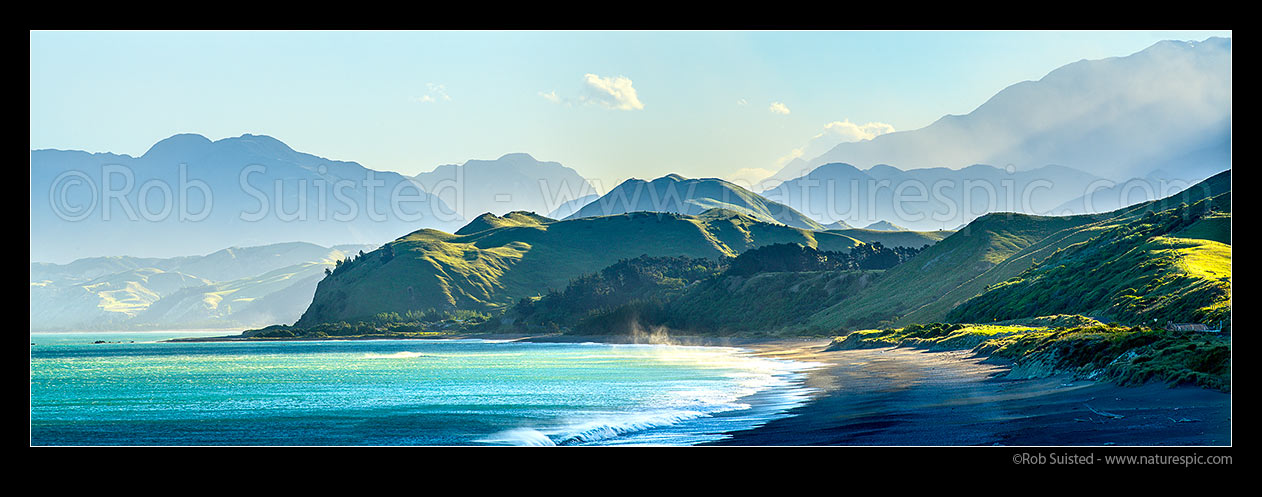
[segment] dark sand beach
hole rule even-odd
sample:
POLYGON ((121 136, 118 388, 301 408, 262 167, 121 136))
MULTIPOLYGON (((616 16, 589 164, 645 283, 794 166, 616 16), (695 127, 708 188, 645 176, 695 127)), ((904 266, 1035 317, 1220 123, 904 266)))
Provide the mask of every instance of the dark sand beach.
POLYGON ((1231 444, 1231 394, 1195 387, 1170 387, 1160 384, 1126 387, 1064 376, 1038 379, 1007 379, 1008 366, 989 363, 969 352, 930 352, 916 349, 894 348, 824 352, 828 340, 811 340, 742 344, 763 356, 823 363, 809 374, 808 385, 819 391, 812 402, 793 411, 794 416, 770 422, 760 428, 739 432, 715 445, 781 446, 833 445, 938 446, 981 445, 1050 446, 1191 446, 1231 444))

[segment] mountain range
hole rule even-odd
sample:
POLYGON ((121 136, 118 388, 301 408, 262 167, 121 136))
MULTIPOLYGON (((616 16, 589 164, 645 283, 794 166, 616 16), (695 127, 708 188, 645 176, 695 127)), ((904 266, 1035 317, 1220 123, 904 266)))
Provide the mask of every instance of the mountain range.
POLYGON ((66 264, 30 263, 30 330, 63 330, 184 329, 194 327, 217 329, 266 325, 277 322, 294 322, 307 307, 325 270, 363 250, 372 250, 376 246, 362 245, 324 247, 308 243, 292 242, 265 246, 228 248, 205 255, 168 258, 100 257, 80 259, 66 264))
POLYGON ((1027 171, 979 165, 958 169, 940 167, 905 170, 886 165, 877 165, 865 170, 843 163, 830 163, 816 168, 804 176, 780 183, 776 188, 762 192, 762 196, 827 225, 838 222, 851 226, 867 226, 877 223, 888 223, 914 230, 927 231, 959 226, 987 213, 1000 211, 1039 214, 1077 214, 1065 204, 1080 197, 1102 178, 1064 166, 1046 166, 1027 171))
POLYGON ((1229 38, 1210 38, 1201 42, 1163 41, 1129 56, 1075 62, 1056 69, 1037 81, 1023 81, 1006 88, 966 115, 947 115, 921 129, 886 133, 864 141, 841 143, 819 157, 794 159, 772 177, 785 180, 801 176, 820 166, 840 162, 864 168, 885 164, 905 170, 932 167, 963 168, 977 163, 1028 170, 1052 164, 1086 171, 1116 182, 1145 177, 1162 170, 1165 178, 1193 183, 1230 167, 1232 42, 1229 38))
POLYGON ((272 137, 250 134, 213 141, 197 134, 181 134, 159 141, 140 157, 79 151, 35 150, 31 152, 30 214, 32 261, 67 262, 80 258, 113 255, 141 257, 173 257, 204 252, 209 247, 265 245, 298 240, 325 246, 349 243, 377 245, 421 226, 454 229, 464 223, 449 206, 426 194, 414 180, 393 172, 372 170, 354 162, 338 161, 298 152, 272 137))

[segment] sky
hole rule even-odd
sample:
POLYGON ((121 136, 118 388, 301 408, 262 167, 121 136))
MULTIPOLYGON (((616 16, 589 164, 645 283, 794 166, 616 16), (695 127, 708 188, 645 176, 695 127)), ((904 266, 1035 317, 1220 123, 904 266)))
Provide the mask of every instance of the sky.
POLYGON ((54 148, 141 155, 155 142, 178 133, 198 133, 214 140, 248 133, 271 135, 299 151, 412 175, 443 165, 522 152, 574 168, 603 193, 628 177, 651 179, 670 173, 755 181, 795 156, 817 153, 822 139, 854 140, 926 126, 946 114, 966 114, 1008 85, 1038 78, 1073 61, 1130 55, 1164 39, 1194 40, 1231 35, 1230 31, 991 31, 969 32, 945 31, 471 31, 63 32, 30 32, 30 149, 54 148))

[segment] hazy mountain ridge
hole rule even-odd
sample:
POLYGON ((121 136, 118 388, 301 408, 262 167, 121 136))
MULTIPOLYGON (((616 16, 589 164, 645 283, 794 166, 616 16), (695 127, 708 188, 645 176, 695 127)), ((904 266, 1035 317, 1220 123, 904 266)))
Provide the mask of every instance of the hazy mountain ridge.
POLYGON ((845 163, 831 163, 820 166, 802 177, 783 182, 775 188, 761 193, 764 198, 781 203, 822 223, 843 222, 850 226, 864 226, 883 222, 918 231, 930 231, 963 225, 984 214, 1003 211, 1049 215, 1077 214, 1070 209, 1054 210, 1081 196, 1102 179, 1091 174, 1062 166, 1046 166, 1026 171, 977 164, 959 170, 940 167, 904 170, 881 164, 864 170, 845 163))
POLYGON ((203 251, 207 247, 263 245, 300 240, 327 246, 344 243, 379 244, 420 225, 453 229, 464 221, 452 217, 452 209, 424 193, 417 182, 393 172, 372 170, 353 162, 332 160, 298 152, 272 137, 250 134, 214 141, 197 134, 181 134, 159 141, 140 157, 77 151, 41 150, 31 151, 31 261, 65 261, 108 254, 126 254, 148 257, 170 257, 203 251))
POLYGON ((714 178, 685 178, 677 174, 671 174, 652 180, 628 179, 606 194, 584 206, 566 219, 613 215, 631 212, 668 212, 687 215, 698 215, 708 210, 718 208, 740 212, 765 222, 778 223, 801 229, 822 230, 823 226, 813 219, 789 207, 770 200, 725 180, 714 178))
POLYGON ((924 128, 883 134, 866 141, 841 143, 823 155, 787 165, 789 172, 778 172, 774 177, 787 178, 800 176, 826 163, 843 162, 863 167, 886 163, 904 169, 944 167, 959 168, 974 164, 1013 165, 1022 171, 1055 163, 1091 172, 1116 181, 1145 176, 1153 170, 1164 169, 1185 181, 1196 182, 1229 167, 1231 119, 1231 39, 1213 37, 1201 42, 1162 41, 1130 56, 1078 61, 1055 69, 1037 81, 1023 81, 1006 88, 966 115, 947 115, 924 128))
POLYGON ((77 260, 67 264, 30 263, 30 328, 34 330, 191 328, 196 327, 222 328, 255 326, 295 320, 310 301, 318 281, 337 260, 349 257, 359 250, 372 250, 373 246, 341 246, 330 248, 304 243, 288 243, 268 246, 223 249, 204 256, 186 256, 171 258, 102 257, 77 260))
POLYGON ((457 211, 462 218, 469 219, 486 212, 502 215, 512 211, 527 211, 548 214, 571 201, 596 194, 590 183, 573 169, 551 161, 539 161, 525 153, 505 154, 496 160, 470 160, 460 165, 451 164, 438 166, 434 170, 416 175, 414 179, 457 211))

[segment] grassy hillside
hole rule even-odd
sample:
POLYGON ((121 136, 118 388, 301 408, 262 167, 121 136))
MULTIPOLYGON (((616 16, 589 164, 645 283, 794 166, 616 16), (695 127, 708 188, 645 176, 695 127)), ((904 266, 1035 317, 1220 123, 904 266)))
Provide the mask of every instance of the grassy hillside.
POLYGON ((1089 223, 1092 219, 1084 216, 1050 217, 1006 213, 982 216, 962 229, 928 248, 912 259, 886 272, 861 293, 824 309, 805 321, 809 327, 819 329, 858 329, 905 322, 929 322, 938 320, 958 302, 975 295, 968 290, 976 286, 979 293, 986 285, 975 280, 1019 252, 1060 231, 1089 223))
POLYGON ((550 289, 563 289, 572 278, 600 270, 622 259, 631 259, 642 255, 705 258, 732 257, 749 248, 777 243, 796 243, 825 250, 848 250, 862 243, 842 234, 806 230, 759 221, 739 212, 717 209, 694 216, 666 213, 636 213, 494 228, 464 235, 451 234, 433 230, 422 230, 409 234, 341 267, 320 283, 313 302, 296 326, 309 326, 318 323, 361 320, 383 312, 423 311, 430 309, 499 310, 525 297, 542 295, 550 289))
MULTIPOLYGON (((952 309, 1000 284, 1017 277, 1040 262, 1069 248, 1103 236, 1114 236, 1116 227, 1134 225, 1150 214, 1214 198, 1209 204, 1203 204, 1196 219, 1172 229, 1182 235, 1203 236, 1211 240, 1230 240, 1230 171, 1225 171, 1168 198, 1140 204, 1105 214, 1060 217, 1045 217, 1003 213, 984 216, 881 277, 865 292, 828 308, 807 320, 813 327, 849 330, 881 326, 900 326, 946 320, 952 309), (1207 205, 1213 205, 1213 214, 1207 214, 1207 205)), ((1063 308, 1044 308, 1035 313, 1013 312, 991 315, 952 316, 951 321, 990 321, 1063 313, 1086 313, 1090 311, 1077 306, 1063 308)), ((1224 251, 1207 246, 1194 249, 1188 246, 1182 249, 1201 255, 1202 262, 1208 254, 1224 255, 1224 251)), ((1191 264, 1223 265, 1222 256, 1211 261, 1191 264)), ((1218 299, 1218 306, 1229 308, 1229 300, 1218 299)), ((1191 280, 1167 281, 1175 287, 1191 280)), ((1012 298, 1027 298, 1015 291, 1007 295, 1012 298)), ((1010 302, 996 295, 995 301, 1010 302)), ((1209 291, 1202 287, 1192 293, 1209 291)), ((1228 249, 1225 254, 1229 265, 1228 249)))
POLYGON ((728 264, 727 258, 650 257, 642 256, 634 259, 622 260, 595 273, 583 275, 574 279, 562 290, 552 290, 540 298, 523 298, 506 314, 517 328, 531 329, 536 328, 548 331, 570 331, 585 334, 629 333, 639 320, 633 320, 625 326, 610 326, 608 315, 626 307, 654 306, 659 312, 665 303, 699 282, 719 274, 728 264))
POLYGON ((865 291, 882 274, 881 270, 855 271, 765 272, 747 276, 727 275, 701 282, 666 306, 662 325, 674 330, 722 335, 753 334, 785 336, 827 335, 830 330, 808 326, 803 322, 814 313, 865 291))
POLYGON ((454 233, 460 235, 473 234, 491 229, 514 226, 536 226, 556 221, 532 212, 512 211, 501 217, 490 213, 485 213, 479 216, 454 233))
POLYGON ((1168 322, 1214 322, 1230 319, 1231 247, 1215 240, 1176 237, 1172 235, 1217 236, 1220 231, 1213 226, 1224 218, 1229 228, 1230 214, 1219 211, 1230 208, 1229 192, 1188 206, 1182 205, 1157 213, 1149 211, 1135 220, 1130 216, 1116 220, 1112 226, 1099 230, 1088 240, 1067 246, 1013 278, 991 286, 987 291, 963 303, 948 314, 947 319, 956 322, 985 322, 1061 313, 1098 316, 1128 324, 1164 324, 1168 322))

